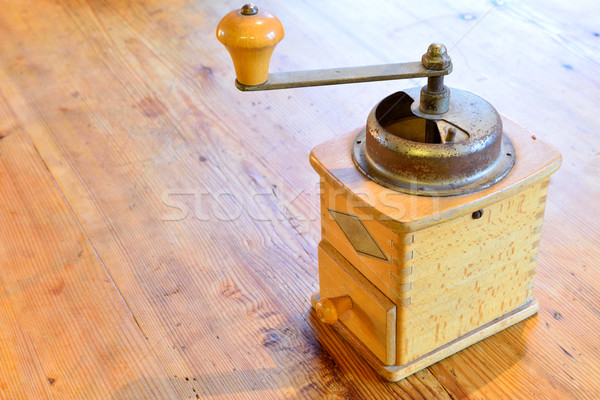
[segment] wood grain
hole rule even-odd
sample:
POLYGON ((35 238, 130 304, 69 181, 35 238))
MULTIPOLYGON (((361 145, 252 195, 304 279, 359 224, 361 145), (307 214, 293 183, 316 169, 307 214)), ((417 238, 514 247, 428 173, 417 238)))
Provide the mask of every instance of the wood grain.
POLYGON ((540 314, 398 383, 386 385, 340 339, 322 330, 309 313, 311 295, 317 288, 317 247, 320 235, 317 176, 308 163, 309 152, 317 144, 363 125, 368 112, 379 99, 405 86, 401 83, 380 83, 265 93, 240 93, 233 87, 234 69, 213 31, 223 15, 242 4, 181 0, 165 1, 28 0, 4 3, 1 15, 0 92, 26 137, 20 150, 6 147, 11 137, 4 126, 0 146, 2 211, 8 204, 31 216, 27 220, 3 211, 2 222, 3 246, 32 249, 33 258, 3 252, 1 301, 0 398, 322 398, 598 398, 600 298, 597 286, 600 231, 600 150, 597 140, 598 59, 597 3, 581 0, 566 7, 560 2, 414 2, 400 6, 392 2, 349 3, 272 1, 264 5, 281 19, 287 33, 270 62, 274 71, 372 64, 416 60, 431 41, 446 42, 455 67, 446 84, 478 93, 499 110, 560 150, 565 161, 550 184, 534 292, 540 304, 540 314), (77 253, 83 245, 92 256, 69 276, 52 262, 77 253), (151 346, 153 357, 117 380, 151 346), (54 340, 41 335, 54 321, 63 335, 54 340), (317 336, 331 344, 337 363, 318 346, 317 336), (49 293, 64 276, 66 297, 49 293), (48 382, 46 372, 69 378, 48 382), (80 358, 85 368, 71 370, 80 358), (114 283, 110 290, 102 283, 104 278, 114 283), (22 278, 33 278, 30 290, 22 278))
POLYGON ((151 343, 141 330, 102 262, 40 158, 6 100, 14 95, 12 85, 3 79, 4 84, 0 94, 0 115, 2 138, 0 144, 1 187, 0 194, 0 297, 0 398, 5 399, 47 399, 96 397, 121 399, 146 398, 174 399, 178 397, 155 354, 151 343))

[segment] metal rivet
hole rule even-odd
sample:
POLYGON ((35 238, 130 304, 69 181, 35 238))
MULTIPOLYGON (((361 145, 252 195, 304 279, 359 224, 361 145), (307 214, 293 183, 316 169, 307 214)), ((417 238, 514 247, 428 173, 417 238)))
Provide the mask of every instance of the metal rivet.
POLYGON ((258 13, 258 8, 254 4, 248 3, 249 4, 245 4, 241 9, 241 14, 244 15, 254 15, 258 13))
POLYGON ((446 142, 452 142, 455 138, 457 132, 456 128, 451 127, 451 128, 448 129, 446 137, 446 142))
POLYGON ((473 219, 477 219, 481 218, 483 214, 483 210, 481 209, 472 213, 472 217, 473 219))

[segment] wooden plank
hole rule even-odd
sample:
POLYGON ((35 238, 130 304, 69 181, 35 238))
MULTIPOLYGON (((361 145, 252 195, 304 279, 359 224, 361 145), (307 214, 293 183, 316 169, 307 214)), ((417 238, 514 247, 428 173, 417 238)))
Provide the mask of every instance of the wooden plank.
POLYGON ((178 398, 152 349, 158 342, 150 343, 143 335, 130 311, 88 240, 22 128, 22 122, 16 118, 5 100, 13 95, 10 84, 3 78, 4 85, 0 91, 0 186, 0 327, 0 398, 4 399, 125 398, 178 398))
POLYGON ((383 384, 339 341, 338 366, 316 345, 307 314, 310 294, 316 289, 316 251, 319 233, 316 178, 306 160, 312 146, 361 125, 374 103, 403 85, 377 84, 259 94, 237 93, 232 84, 233 70, 226 52, 213 37, 217 20, 239 4, 154 0, 132 2, 98 1, 5 3, 0 28, 4 41, 0 63, 17 89, 8 99, 107 267, 151 343, 165 336, 155 352, 181 397, 207 396, 245 398, 342 396, 421 398, 441 397, 482 398, 597 398, 598 291, 593 284, 599 277, 594 260, 598 259, 598 213, 600 159, 595 124, 598 89, 595 20, 598 4, 582 1, 565 9, 558 1, 519 3, 426 2, 401 8, 390 2, 332 4, 320 1, 303 6, 273 1, 268 7, 283 20, 287 37, 275 52, 273 70, 343 66, 412 60, 433 40, 449 42, 455 68, 447 83, 483 95, 502 112, 558 147, 566 160, 550 185, 535 292, 542 308, 539 315, 446 360, 419 375, 392 385, 383 384))
MULTIPOLYGON (((222 136, 229 143, 199 142, 197 136, 209 133, 198 130, 213 124, 223 127, 190 100, 194 90, 183 83, 176 83, 173 107, 164 103, 164 111, 153 92, 158 89, 165 103, 169 98, 169 79, 177 79, 140 41, 135 40, 137 55, 115 45, 115 55, 102 51, 113 46, 111 39, 102 35, 102 23, 111 23, 119 38, 131 34, 129 28, 108 9, 94 10, 82 3, 78 7, 37 9, 40 14, 47 13, 70 35, 81 35, 90 48, 82 48, 76 68, 97 76, 107 87, 98 93, 96 84, 82 75, 73 75, 70 81, 56 80, 58 88, 47 89, 35 83, 42 78, 36 70, 25 71, 23 92, 27 95, 13 100, 30 123, 33 140, 40 149, 81 221, 147 337, 153 343, 160 340, 155 350, 180 397, 238 397, 240 392, 255 398, 277 398, 295 395, 311 398, 324 391, 327 379, 344 388, 335 374, 325 380, 314 378, 328 372, 315 368, 323 356, 315 350, 316 343, 304 335, 305 325, 300 313, 310 306, 310 296, 316 288, 316 269, 294 271, 281 267, 297 262, 296 230, 286 225, 277 236, 264 230, 271 225, 253 223, 263 210, 252 210, 236 219, 211 198, 208 222, 202 220, 202 210, 184 220, 173 220, 174 210, 166 205, 182 201, 181 193, 192 187, 197 195, 239 195, 247 191, 247 177, 221 167, 230 156, 227 152, 242 148, 235 137, 222 136), (149 89, 151 77, 141 77, 126 66, 141 61, 158 69, 158 74, 168 76, 154 89, 149 89), (287 287, 299 279, 307 285, 283 298, 273 290, 287 287), (26 88, 32 83, 39 88, 32 92, 26 88), (122 113, 130 118, 108 118, 122 113), (255 253, 262 246, 268 252, 255 253), (100 63, 96 57, 106 57, 100 63)), ((29 50, 13 47, 7 51, 11 57, 25 57, 38 65, 45 57, 56 57, 42 50, 37 54, 22 54, 29 50)), ((41 40, 57 27, 40 19, 37 28, 30 31, 31 40, 41 40)), ((243 162, 245 170, 252 174, 253 165, 243 162)))

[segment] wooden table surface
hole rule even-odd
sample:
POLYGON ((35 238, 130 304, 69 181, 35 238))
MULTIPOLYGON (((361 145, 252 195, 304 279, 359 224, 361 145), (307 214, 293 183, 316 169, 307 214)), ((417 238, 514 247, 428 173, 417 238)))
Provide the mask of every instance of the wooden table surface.
POLYGON ((551 179, 534 294, 542 307, 537 315, 396 384, 385 383, 338 337, 316 325, 310 311, 310 296, 317 288, 317 244, 319 240, 318 178, 308 163, 308 154, 315 145, 361 126, 376 101, 397 90, 423 84, 419 80, 253 93, 237 92, 230 57, 214 36, 219 18, 243 3, 190 0, 8 0, 0 12, 0 380, 0 399, 56 399, 343 398, 600 399, 600 131, 600 2, 539 0, 523 3, 515 0, 403 2, 318 1, 290 2, 271 0, 257 4, 277 14, 286 28, 286 38, 278 47, 271 64, 273 72, 418 60, 431 41, 447 43, 455 66, 447 85, 473 91, 490 101, 499 111, 562 151, 563 167, 551 179), (320 346, 320 340, 334 348, 333 357, 320 346))

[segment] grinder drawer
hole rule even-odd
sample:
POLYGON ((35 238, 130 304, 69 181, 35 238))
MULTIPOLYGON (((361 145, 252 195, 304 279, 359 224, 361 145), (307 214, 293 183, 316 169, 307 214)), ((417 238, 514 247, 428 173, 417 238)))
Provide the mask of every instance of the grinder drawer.
POLYGON ((321 299, 333 299, 348 295, 352 303, 351 308, 339 315, 339 322, 343 323, 384 365, 394 365, 396 356, 396 306, 372 284, 337 251, 328 242, 323 240, 319 245, 319 270, 320 292, 321 299))

